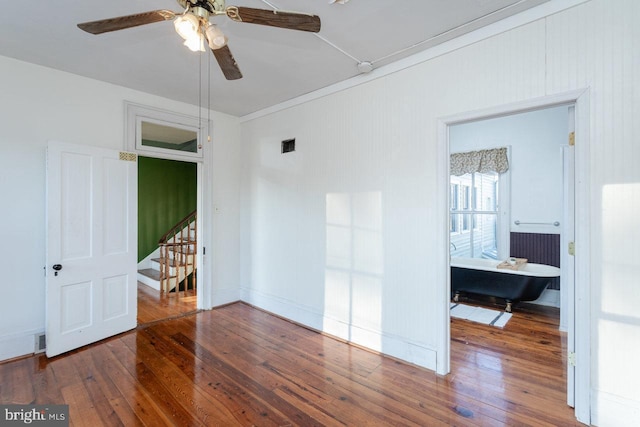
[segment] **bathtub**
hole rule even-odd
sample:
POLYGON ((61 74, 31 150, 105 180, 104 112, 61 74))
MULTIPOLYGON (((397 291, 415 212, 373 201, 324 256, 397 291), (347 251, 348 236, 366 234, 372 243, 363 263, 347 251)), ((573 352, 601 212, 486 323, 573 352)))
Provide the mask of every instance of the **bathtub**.
POLYGON ((458 301, 458 296, 462 293, 467 293, 494 297, 504 299, 506 303, 505 311, 511 312, 512 304, 522 301, 532 301, 538 299, 551 280, 560 276, 560 268, 541 264, 527 263, 520 270, 500 269, 495 267, 501 262, 497 260, 470 258, 452 258, 450 263, 451 267, 451 290, 454 301, 458 301))

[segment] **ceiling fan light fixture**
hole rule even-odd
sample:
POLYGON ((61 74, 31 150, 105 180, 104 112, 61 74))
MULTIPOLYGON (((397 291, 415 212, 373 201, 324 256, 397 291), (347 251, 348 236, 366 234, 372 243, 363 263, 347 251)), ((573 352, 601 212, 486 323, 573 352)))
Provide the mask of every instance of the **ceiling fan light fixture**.
POLYGON ((185 40, 191 40, 197 37, 200 33, 200 21, 198 17, 189 13, 184 14, 176 17, 174 21, 174 26, 177 33, 185 40))
POLYGON ((206 35, 208 42, 210 48, 214 50, 219 49, 223 47, 227 44, 227 38, 219 28, 215 24, 210 24, 206 30, 206 35))
POLYGON ((200 51, 203 52, 205 51, 204 44, 204 38, 202 34, 199 33, 190 38, 185 40, 184 45, 188 47, 191 51, 196 52, 200 51))

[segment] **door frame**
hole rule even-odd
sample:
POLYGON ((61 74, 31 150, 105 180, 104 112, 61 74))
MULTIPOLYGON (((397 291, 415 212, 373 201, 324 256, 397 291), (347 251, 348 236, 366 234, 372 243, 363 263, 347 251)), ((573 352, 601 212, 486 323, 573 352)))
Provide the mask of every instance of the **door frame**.
POLYGON ((567 320, 569 332, 567 338, 569 352, 574 351, 576 358, 574 391, 576 419, 590 425, 591 415, 591 384, 590 327, 591 323, 590 308, 590 204, 590 157, 589 153, 590 133, 589 125, 590 109, 590 94, 589 88, 512 103, 495 107, 461 113, 437 119, 437 213, 440 226, 435 240, 440 243, 441 251, 436 265, 445 266, 437 270, 437 283, 444 284, 436 288, 437 316, 440 321, 436 346, 437 354, 436 373, 443 375, 450 373, 450 318, 449 313, 450 295, 449 224, 448 218, 449 194, 448 188, 449 176, 449 127, 461 123, 486 119, 562 105, 574 104, 575 110, 575 204, 575 282, 581 286, 574 286, 574 300, 567 303, 574 308, 574 317, 567 320))
POLYGON ((196 204, 197 214, 196 225, 198 232, 196 263, 199 271, 196 277, 196 291, 197 309, 204 310, 212 308, 211 292, 213 275, 211 262, 207 262, 211 257, 206 255, 206 247, 213 248, 212 241, 212 191, 211 166, 213 162, 213 150, 211 144, 207 143, 207 136, 211 134, 211 122, 202 118, 155 108, 125 101, 125 149, 140 156, 193 163, 197 164, 197 200, 196 204), (182 155, 178 152, 173 153, 168 150, 140 149, 137 141, 140 135, 139 126, 141 118, 195 129, 198 135, 199 155, 182 155))

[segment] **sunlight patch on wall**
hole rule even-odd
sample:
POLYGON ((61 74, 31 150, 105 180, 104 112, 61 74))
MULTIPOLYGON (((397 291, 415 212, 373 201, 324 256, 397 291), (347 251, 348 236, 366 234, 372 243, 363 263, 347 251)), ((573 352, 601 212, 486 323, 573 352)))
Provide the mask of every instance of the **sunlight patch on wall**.
POLYGON ((640 304, 640 251, 637 246, 640 239, 640 231, 637 214, 640 210, 640 183, 624 183, 604 186, 602 196, 602 231, 603 239, 600 295, 595 295, 595 306, 599 305, 599 309, 596 313, 599 345, 596 363, 599 367, 596 387, 613 395, 640 400, 640 387, 637 383, 626 379, 640 377, 640 367, 635 361, 640 351, 640 343, 637 332, 640 325, 640 316, 637 309, 640 304), (634 367, 625 373, 624 378, 619 375, 619 366, 634 367))
POLYGON ((380 349, 381 345, 378 333, 382 328, 382 301, 384 268, 382 230, 382 197, 380 192, 364 192, 360 193, 330 193, 326 195, 326 260, 325 283, 325 318, 330 318, 333 322, 325 322, 326 332, 374 349, 380 349))
POLYGON ((603 234, 602 292, 600 306, 602 311, 608 313, 620 316, 628 316, 637 317, 637 309, 640 303, 640 295, 638 283, 638 278, 640 274, 640 250, 637 245, 640 240, 640 228, 637 215, 640 210, 640 183, 629 183, 603 186, 602 208, 603 234))

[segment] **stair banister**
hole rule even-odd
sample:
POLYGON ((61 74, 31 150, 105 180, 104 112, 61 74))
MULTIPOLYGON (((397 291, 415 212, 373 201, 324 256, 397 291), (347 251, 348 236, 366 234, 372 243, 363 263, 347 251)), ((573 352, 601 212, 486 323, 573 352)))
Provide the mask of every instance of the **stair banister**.
POLYGON ((166 233, 159 239, 160 255, 160 282, 160 287, 162 292, 169 292, 172 278, 170 274, 172 263, 175 269, 175 278, 176 296, 180 291, 179 287, 181 281, 184 281, 183 288, 185 296, 190 283, 194 291, 196 284, 196 260, 195 256, 197 251, 197 228, 196 223, 197 211, 194 211, 179 221, 166 233), (191 280, 188 279, 189 267, 191 267, 191 280))

